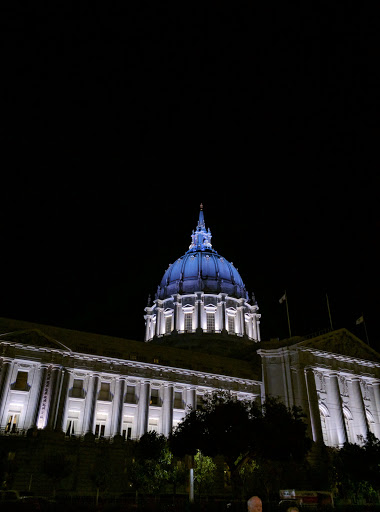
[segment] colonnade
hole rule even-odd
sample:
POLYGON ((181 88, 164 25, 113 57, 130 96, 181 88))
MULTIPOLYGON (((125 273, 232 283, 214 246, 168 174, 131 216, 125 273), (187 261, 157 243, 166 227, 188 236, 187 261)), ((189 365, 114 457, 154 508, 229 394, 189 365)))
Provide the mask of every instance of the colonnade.
POLYGON ((318 443, 323 442, 329 446, 342 447, 346 441, 359 444, 365 441, 370 430, 380 440, 380 381, 367 377, 361 377, 340 372, 317 369, 312 367, 306 367, 297 371, 297 381, 300 392, 295 394, 295 404, 301 406, 307 414, 310 422, 310 432, 314 441, 318 443), (304 409, 307 402, 307 410, 304 409))
POLYGON ((195 294, 184 296, 178 294, 168 299, 155 301, 154 305, 145 308, 145 341, 150 341, 155 336, 159 337, 170 334, 174 331, 178 333, 193 332, 211 332, 220 333, 224 331, 240 336, 245 336, 256 341, 260 341, 260 316, 257 312, 257 305, 252 306, 247 303, 246 299, 234 299, 225 294, 214 295, 197 292, 195 294), (186 321, 186 315, 191 315, 191 322, 186 321), (211 327, 208 322, 208 315, 212 318, 211 327), (230 325, 229 318, 233 319, 230 325))

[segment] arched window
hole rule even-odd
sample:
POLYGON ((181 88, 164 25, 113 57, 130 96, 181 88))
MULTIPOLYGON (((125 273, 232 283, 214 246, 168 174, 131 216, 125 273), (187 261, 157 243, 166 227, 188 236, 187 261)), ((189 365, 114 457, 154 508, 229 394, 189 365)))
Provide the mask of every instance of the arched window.
POLYGON ((328 424, 329 412, 327 408, 324 404, 320 404, 319 407, 320 414, 321 426, 323 441, 326 446, 330 446, 328 431, 328 424))
POLYGON ((345 406, 343 406, 343 416, 345 425, 347 441, 351 443, 354 442, 352 435, 352 415, 349 409, 345 406))

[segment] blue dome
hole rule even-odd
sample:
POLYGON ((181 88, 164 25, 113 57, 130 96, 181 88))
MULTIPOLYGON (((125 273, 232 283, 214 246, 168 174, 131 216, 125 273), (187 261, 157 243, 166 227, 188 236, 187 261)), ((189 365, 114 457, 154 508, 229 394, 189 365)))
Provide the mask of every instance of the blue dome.
POLYGON ((225 293, 233 297, 248 299, 248 295, 241 277, 237 269, 223 257, 218 254, 211 246, 211 232, 205 228, 203 212, 201 208, 198 224, 196 229, 192 236, 192 242, 188 251, 168 268, 165 273, 158 288, 156 298, 161 299, 167 298, 174 294, 189 294, 201 291, 204 293, 225 293))

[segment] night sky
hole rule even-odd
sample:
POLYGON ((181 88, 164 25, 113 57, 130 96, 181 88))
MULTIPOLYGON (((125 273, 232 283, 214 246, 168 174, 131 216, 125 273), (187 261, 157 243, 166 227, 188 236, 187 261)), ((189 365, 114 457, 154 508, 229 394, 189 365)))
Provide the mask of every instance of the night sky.
POLYGON ((365 341, 363 325, 354 325, 363 312, 371 345, 380 351, 380 341, 377 327, 380 287, 378 270, 380 218, 379 211, 379 35, 371 12, 360 8, 280 4, 252 6, 250 2, 171 6, 162 3, 128 6, 115 3, 66 2, 52 6, 38 1, 25 8, 20 5, 2 6, 3 70, 0 230, 1 293, 0 316, 137 339, 144 338, 144 309, 149 294, 153 296, 166 268, 188 250, 191 232, 196 226, 201 201, 204 205, 206 226, 211 228, 213 247, 238 268, 250 294, 254 292, 260 308, 263 339, 288 336, 285 304, 278 303, 286 288, 293 334, 305 335, 330 326, 325 298, 328 293, 334 327, 346 327, 365 341))

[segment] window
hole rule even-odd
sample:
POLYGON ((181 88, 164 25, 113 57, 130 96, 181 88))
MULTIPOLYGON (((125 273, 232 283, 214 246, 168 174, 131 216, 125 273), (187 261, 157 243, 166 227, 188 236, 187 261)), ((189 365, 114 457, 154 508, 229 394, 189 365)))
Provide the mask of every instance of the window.
POLYGON ((214 332, 215 330, 215 314, 213 313, 208 313, 206 314, 207 326, 207 332, 214 332))
POLYGON ((96 417, 95 432, 95 437, 97 438, 104 437, 105 433, 105 429, 107 420, 107 414, 105 413, 98 413, 96 417))
POLYGON ((70 436, 74 435, 79 432, 78 431, 78 427, 79 411, 69 411, 68 414, 67 422, 66 427, 66 436, 70 436))
POLYGON ((185 313, 184 316, 184 328, 185 332, 189 332, 192 331, 192 313, 185 313))
POLYGON ((232 316, 228 315, 228 333, 231 334, 235 334, 235 318, 232 316))
POLYGON ((154 418, 149 418, 148 425, 148 431, 154 431, 158 433, 158 419, 154 418))
POLYGON ((111 383, 105 382, 101 382, 101 387, 98 396, 98 400, 109 401, 111 401, 110 384, 111 383))
POLYGON ((123 419, 122 434, 123 438, 127 440, 131 440, 132 438, 133 418, 132 416, 124 416, 123 419))
POLYGON ((13 389, 23 391, 28 391, 29 387, 27 382, 28 376, 28 372, 24 371, 18 371, 17 375, 16 380, 13 386, 13 389))
POLYGON ((151 389, 150 401, 150 405, 156 406, 160 406, 159 390, 157 389, 151 389))
POLYGON ((131 385, 127 385, 127 391, 126 395, 125 402, 133 404, 137 403, 136 402, 136 390, 135 386, 131 385))
POLYGON ((73 384, 73 386, 71 392, 71 397, 76 398, 82 398, 84 397, 83 386, 83 380, 81 379, 74 379, 73 384))
POLYGON ((185 408, 184 407, 182 396, 182 392, 175 392, 174 395, 174 408, 181 409, 185 408))
POLYGON ((19 420, 19 413, 11 412, 8 416, 5 431, 7 433, 16 433, 17 431, 17 427, 19 420))
POLYGON ((166 316, 165 321, 165 333, 171 333, 172 321, 172 317, 170 316, 166 316))

